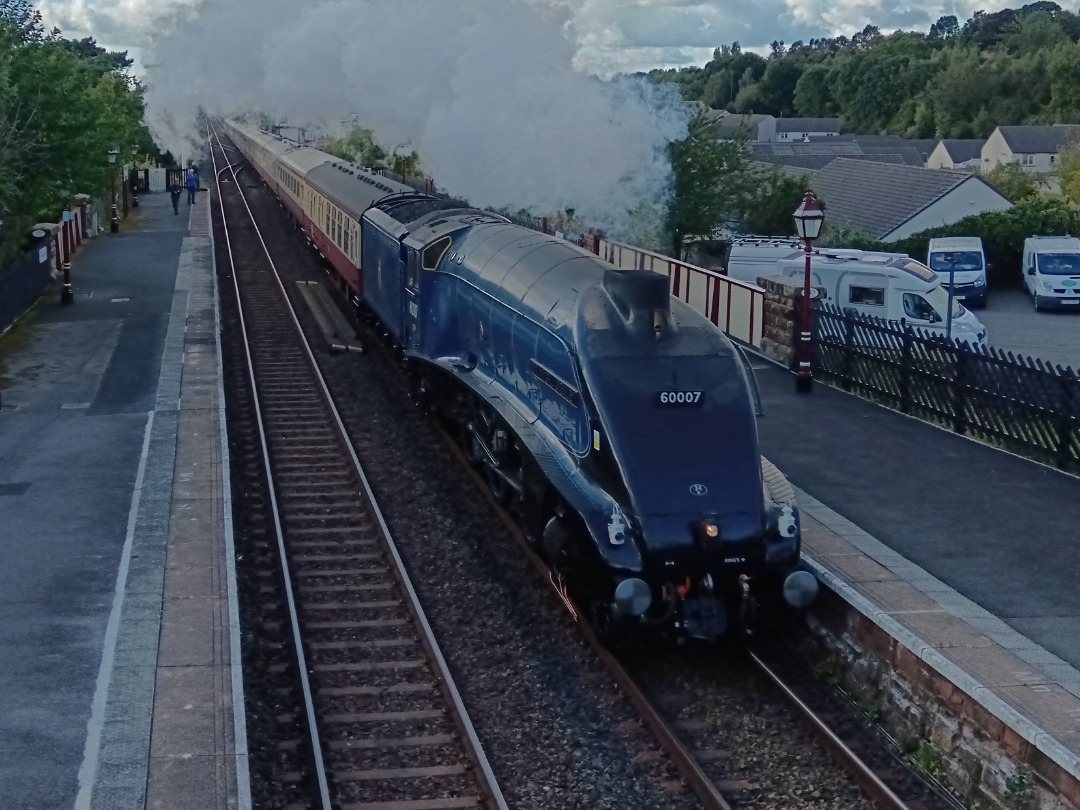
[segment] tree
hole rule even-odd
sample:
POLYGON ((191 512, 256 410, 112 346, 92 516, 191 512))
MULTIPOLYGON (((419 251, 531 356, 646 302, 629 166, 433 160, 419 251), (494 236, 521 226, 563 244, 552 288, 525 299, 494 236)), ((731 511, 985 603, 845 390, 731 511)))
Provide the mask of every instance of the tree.
POLYGON ((105 154, 112 148, 129 155, 132 147, 151 143, 143 121, 142 89, 126 73, 126 55, 107 53, 90 40, 66 41, 56 32, 46 35, 41 31, 39 19, 22 0, 0 0, 0 216, 7 224, 0 242, 0 255, 7 257, 22 249, 31 223, 56 217, 58 209, 75 194, 103 192, 112 173, 105 154))
POLYGON ((779 58, 769 63, 760 81, 756 84, 757 96, 761 107, 754 111, 789 117, 793 116, 795 109, 795 92, 802 73, 802 68, 792 60, 779 58))
POLYGON ((344 137, 331 142, 326 151, 331 154, 348 161, 369 167, 384 167, 386 164, 387 152, 374 141, 372 130, 360 128, 354 128, 344 137))
POLYGON ((932 40, 945 40, 955 38, 960 32, 960 26, 957 17, 953 15, 947 15, 939 18, 931 27, 929 33, 928 38, 932 40))
POLYGON ((785 173, 776 166, 759 172, 752 196, 746 203, 746 209, 741 222, 741 230, 747 233, 766 235, 786 236, 795 234, 793 214, 800 202, 806 189, 810 187, 810 174, 797 176, 785 173))
POLYGON ((1014 163, 1000 163, 986 175, 986 180, 1005 196, 1015 203, 1021 200, 1037 196, 1042 186, 1041 182, 1035 175, 1024 170, 1020 164, 1014 163))
POLYGON ((794 99, 796 109, 800 115, 812 117, 825 117, 831 115, 834 111, 832 91, 833 80, 831 68, 824 64, 814 64, 805 69, 799 78, 795 88, 794 99))
POLYGON ((1060 183, 1062 195, 1068 200, 1074 203, 1080 203, 1080 142, 1073 142, 1060 150, 1056 160, 1055 173, 1060 183))
POLYGON ((702 111, 698 111, 691 121, 687 137, 669 145, 669 155, 674 177, 674 191, 667 210, 664 229, 673 256, 681 257, 685 241, 690 237, 711 238, 724 226, 736 223, 743 214, 753 186, 746 131, 729 140, 717 139, 714 122, 702 111))

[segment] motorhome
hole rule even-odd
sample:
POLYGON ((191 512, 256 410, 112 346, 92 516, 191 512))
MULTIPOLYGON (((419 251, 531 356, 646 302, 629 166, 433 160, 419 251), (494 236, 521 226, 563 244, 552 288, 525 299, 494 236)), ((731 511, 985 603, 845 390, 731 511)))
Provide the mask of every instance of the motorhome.
MULTIPOLYGON (((949 316, 949 297, 936 273, 925 265, 905 255, 846 251, 847 255, 811 253, 811 285, 823 292, 823 300, 849 314, 860 314, 908 324, 925 332, 944 335, 975 345, 986 345, 987 333, 982 323, 956 299, 949 316)), ((728 275, 754 284, 759 277, 787 277, 801 284, 805 275, 805 255, 797 249, 778 259, 771 255, 776 248, 770 247, 766 253, 771 262, 749 260, 744 249, 733 267, 730 263, 728 275)))
POLYGON ((985 307, 987 295, 987 266, 981 238, 977 237, 930 238, 926 264, 938 274, 945 289, 952 290, 954 297, 962 301, 969 307, 985 307))
MULTIPOLYGON (((723 272, 730 277, 737 280, 756 284, 759 277, 775 275, 777 261, 791 257, 792 252, 799 251, 802 256, 803 247, 801 241, 795 238, 781 237, 744 237, 731 242, 725 258, 723 272)), ((818 257, 865 257, 908 258, 908 254, 865 251, 851 248, 822 248, 812 250, 812 255, 818 257)))
POLYGON ((1025 239, 1022 263, 1024 288, 1033 298, 1036 311, 1052 308, 1069 309, 1080 309, 1080 238, 1035 236, 1025 239))

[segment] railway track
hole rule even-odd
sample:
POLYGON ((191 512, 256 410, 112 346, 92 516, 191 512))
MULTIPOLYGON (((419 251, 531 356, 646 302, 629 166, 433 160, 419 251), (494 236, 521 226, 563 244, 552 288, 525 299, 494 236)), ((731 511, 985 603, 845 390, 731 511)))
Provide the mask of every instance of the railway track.
MULTIPOLYGON (((676 683, 644 688, 634 666, 625 663, 600 644, 582 622, 585 638, 619 690, 633 705, 643 724, 649 728, 660 749, 642 752, 642 758, 662 758, 676 768, 684 785, 692 790, 704 806, 712 808, 743 807, 867 807, 920 809, 934 807, 955 807, 926 790, 914 786, 910 773, 899 773, 891 757, 874 755, 860 758, 854 751, 866 743, 847 732, 830 731, 839 725, 836 718, 822 719, 821 712, 793 703, 784 686, 778 684, 771 700, 805 717, 806 729, 815 729, 822 741, 794 743, 796 749, 817 748, 828 749, 837 762, 835 770, 843 770, 859 785, 856 801, 816 799, 816 785, 809 785, 806 796, 787 796, 772 805, 762 798, 767 792, 760 787, 774 779, 774 774, 756 774, 754 780, 736 772, 732 762, 742 756, 734 736, 726 734, 724 725, 678 715, 670 706, 696 701, 697 695, 676 683), (865 765, 864 759, 873 759, 874 765, 865 765)), ((531 559, 544 582, 549 582, 546 567, 531 551, 495 498, 488 497, 512 536, 518 539, 521 551, 531 559)), ((753 688, 769 691, 764 681, 771 679, 764 675, 756 680, 753 688)), ((749 658, 747 667, 767 669, 764 662, 749 658)), ((805 727, 787 721, 789 735, 805 727)), ((482 476, 474 472, 475 483, 487 492, 482 476)), ((803 730, 803 737, 810 741, 810 732, 803 730)), ((469 463, 459 454, 463 467, 469 463)), ((692 688, 709 689, 699 683, 692 688)), ((816 777, 807 777, 808 785, 816 777)))
POLYGON ((235 169, 209 123, 208 131, 221 224, 238 306, 239 331, 252 397, 246 424, 230 424, 248 437, 249 455, 241 465, 246 475, 264 480, 266 525, 256 530, 273 544, 281 563, 280 588, 287 603, 285 624, 295 665, 297 705, 278 707, 282 737, 275 745, 281 751, 302 752, 301 764, 285 778, 295 783, 290 807, 344 808, 348 810, 433 810, 474 807, 505 808, 505 803, 359 461, 354 452, 236 178, 235 169), (236 239, 263 244, 262 254, 232 252, 236 239))
MULTIPOLYGON (((733 763, 746 758, 741 737, 728 736, 723 725, 693 717, 697 694, 705 695, 710 687, 704 683, 688 689, 686 684, 654 678, 648 689, 634 673, 637 667, 606 647, 583 618, 584 613, 556 590, 556 596, 578 625, 579 630, 621 693, 632 705, 659 745, 659 752, 646 752, 643 756, 661 756, 676 770, 683 785, 694 793, 707 810, 731 810, 742 807, 786 807, 816 805, 813 778, 808 776, 808 796, 788 796, 782 804, 761 803, 773 776, 757 772, 751 780, 734 773, 733 763)), ((894 754, 875 744, 864 726, 834 707, 813 705, 804 700, 806 690, 789 682, 764 654, 742 649, 729 651, 749 670, 741 673, 745 682, 770 691, 788 709, 790 714, 858 788, 865 800, 879 810, 962 810, 963 805, 931 786, 899 761, 894 754)), ((470 467, 470 463, 448 435, 444 439, 454 448, 461 464, 474 475, 476 485, 482 489, 542 581, 551 583, 546 563, 533 550, 496 497, 488 491, 486 479, 470 467)), ((687 662, 702 673, 716 661, 687 662)), ((655 662, 655 650, 646 650, 645 658, 655 662)), ((831 805, 822 801, 821 806, 852 807, 846 803, 831 805)), ((770 733, 766 722, 761 725, 762 733, 770 733)), ((730 661, 720 664, 730 673, 730 661)))

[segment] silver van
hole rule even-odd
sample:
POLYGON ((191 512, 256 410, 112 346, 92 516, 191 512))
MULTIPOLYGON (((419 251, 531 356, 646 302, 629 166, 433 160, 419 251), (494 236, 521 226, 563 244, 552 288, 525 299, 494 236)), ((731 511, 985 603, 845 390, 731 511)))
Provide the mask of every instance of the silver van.
POLYGON ((965 305, 972 308, 985 306, 987 295, 987 266, 981 238, 977 237, 930 238, 928 252, 927 265, 939 275, 942 286, 947 290, 951 288, 955 298, 963 301, 965 305))
POLYGON ((1048 308, 1069 309, 1080 309, 1080 239, 1073 237, 1032 236, 1025 239, 1022 263, 1024 289, 1032 296, 1036 310, 1040 311, 1048 308))

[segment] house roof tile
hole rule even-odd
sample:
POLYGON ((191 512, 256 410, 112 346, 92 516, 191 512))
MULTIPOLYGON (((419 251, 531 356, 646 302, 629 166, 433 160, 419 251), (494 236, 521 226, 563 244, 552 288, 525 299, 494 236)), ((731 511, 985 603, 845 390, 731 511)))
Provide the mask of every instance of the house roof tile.
POLYGON ((986 143, 984 139, 943 139, 941 142, 953 163, 960 163, 980 159, 982 146, 986 143))
POLYGON ((778 118, 776 122, 776 132, 795 132, 840 132, 840 122, 838 118, 778 118))
POLYGON ((844 224, 877 239, 884 237, 924 208, 946 195, 964 182, 984 182, 969 173, 958 171, 837 158, 814 175, 813 187, 825 203, 827 219, 844 224))
POLYGON ((1080 139, 1080 125, 1049 125, 1045 126, 1002 126, 997 128, 1013 154, 1056 154, 1061 147, 1074 140, 1080 139))
POLYGON ((920 139, 904 138, 893 136, 857 135, 852 139, 865 148, 873 148, 888 147, 894 149, 900 147, 917 149, 923 157, 923 165, 925 165, 925 160, 937 145, 938 141, 934 139, 920 139))
MULTIPOLYGON (((836 154, 797 154, 793 155, 765 154, 755 154, 754 159, 760 162, 812 171, 816 171, 823 168, 841 156, 836 154)), ((851 160, 883 162, 885 163, 902 164, 906 161, 898 154, 882 154, 864 155, 852 154, 842 156, 851 160)))

